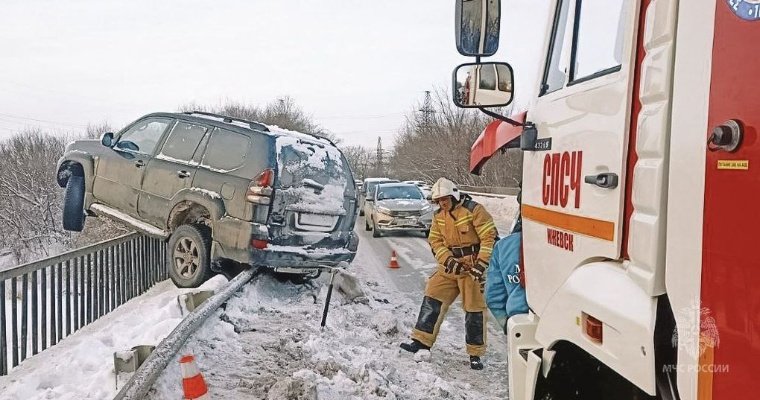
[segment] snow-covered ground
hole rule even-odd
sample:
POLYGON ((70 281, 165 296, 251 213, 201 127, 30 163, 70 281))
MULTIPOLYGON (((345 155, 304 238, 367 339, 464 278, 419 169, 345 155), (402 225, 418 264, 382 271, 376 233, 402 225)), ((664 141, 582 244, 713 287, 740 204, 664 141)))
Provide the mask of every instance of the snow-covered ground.
MULTIPOLYGON (((417 316, 425 279, 436 267, 425 239, 420 236, 395 235, 377 239, 363 230, 361 216, 356 226, 361 238, 359 253, 350 270, 359 278, 366 295, 364 301, 349 303, 335 292, 326 329, 319 327, 326 291, 325 278, 310 285, 294 285, 263 276, 229 301, 225 309, 217 311, 187 343, 183 352, 192 352, 208 383, 213 399, 438 399, 503 399, 507 397, 506 338, 492 326, 489 331, 485 371, 470 371, 464 347, 464 316, 459 306, 453 306, 432 352, 415 356, 399 353, 398 344, 407 340, 417 316), (398 251, 401 269, 387 269, 391 249, 398 251)), ((26 361, 6 377, 0 377, 0 399, 106 399, 114 396, 113 353, 140 344, 156 344, 172 330, 182 318, 175 297, 188 290, 178 290, 168 280, 71 336, 52 348, 26 361)), ((181 399, 181 382, 178 360, 173 360, 150 394, 153 399, 181 399)), ((481 197, 476 199, 492 213, 502 234, 506 233, 517 206, 514 198, 498 199, 481 197)), ((218 277, 207 283, 208 288, 224 284, 225 278, 218 277)))
MULTIPOLYGON (((113 352, 128 350, 137 345, 157 345, 183 319, 176 297, 190 290, 176 288, 169 280, 159 283, 144 294, 129 301, 117 309, 66 338, 58 344, 23 362, 7 376, 0 377, 0 399, 6 400, 47 399, 109 399, 116 395, 113 356, 113 352)), ((224 277, 218 276, 205 283, 203 288, 211 290, 228 282, 224 277)), ((127 377, 119 382, 124 383, 127 377)))

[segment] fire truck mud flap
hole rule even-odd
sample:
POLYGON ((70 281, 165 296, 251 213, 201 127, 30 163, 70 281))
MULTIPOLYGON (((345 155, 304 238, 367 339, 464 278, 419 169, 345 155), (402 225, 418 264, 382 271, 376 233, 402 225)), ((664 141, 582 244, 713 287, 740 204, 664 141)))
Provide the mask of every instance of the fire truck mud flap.
POLYGON ((596 262, 578 267, 553 296, 538 321, 535 332, 535 339, 544 349, 550 349, 556 342, 565 341, 573 343, 649 394, 655 394, 656 379, 655 354, 653 341, 657 311, 657 299, 650 296, 628 277, 622 264, 614 262, 596 262))
POLYGON ((535 334, 538 323, 537 317, 532 314, 518 314, 509 319, 507 325, 509 356, 508 373, 511 398, 518 400, 534 399, 536 384, 539 380, 539 374, 545 374, 549 371, 542 371, 542 348, 535 338, 535 334))

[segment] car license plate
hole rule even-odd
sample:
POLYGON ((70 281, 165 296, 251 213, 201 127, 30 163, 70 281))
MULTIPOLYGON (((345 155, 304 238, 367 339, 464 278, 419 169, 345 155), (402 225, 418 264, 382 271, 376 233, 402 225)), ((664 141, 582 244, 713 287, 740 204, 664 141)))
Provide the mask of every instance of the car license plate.
POLYGON ((319 214, 301 213, 299 216, 299 221, 301 225, 308 225, 322 227, 328 227, 332 228, 335 224, 338 218, 337 216, 319 214))
POLYGON ((417 221, 416 218, 412 217, 408 217, 404 218, 398 218, 397 220, 397 224, 403 226, 412 226, 416 225, 417 221))

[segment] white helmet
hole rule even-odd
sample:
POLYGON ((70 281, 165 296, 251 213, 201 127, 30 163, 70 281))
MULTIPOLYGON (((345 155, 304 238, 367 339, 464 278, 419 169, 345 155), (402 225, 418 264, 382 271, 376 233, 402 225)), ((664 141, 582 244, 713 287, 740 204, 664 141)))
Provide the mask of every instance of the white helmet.
POLYGON ((445 178, 441 178, 433 185, 431 195, 432 200, 437 200, 444 197, 449 196, 454 197, 456 201, 460 201, 460 194, 459 190, 455 184, 451 181, 445 178))

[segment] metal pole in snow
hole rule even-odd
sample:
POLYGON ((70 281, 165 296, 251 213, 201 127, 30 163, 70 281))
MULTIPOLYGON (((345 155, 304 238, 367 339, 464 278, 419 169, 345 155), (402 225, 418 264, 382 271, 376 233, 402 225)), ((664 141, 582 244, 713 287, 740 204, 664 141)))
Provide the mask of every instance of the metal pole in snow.
POLYGON ((328 314, 331 297, 333 289, 334 278, 336 273, 336 269, 331 267, 331 275, 330 282, 327 293, 326 300, 321 323, 321 328, 324 329, 326 323, 326 319, 328 314))

